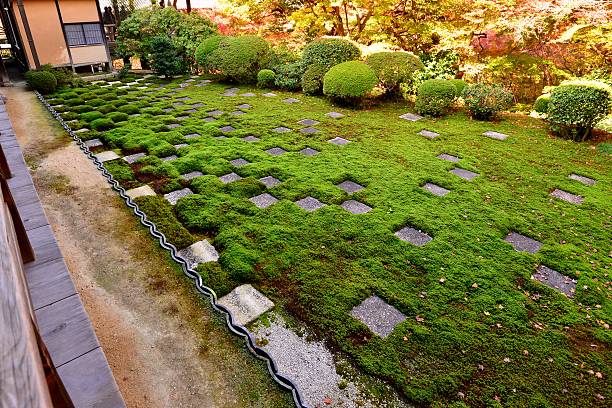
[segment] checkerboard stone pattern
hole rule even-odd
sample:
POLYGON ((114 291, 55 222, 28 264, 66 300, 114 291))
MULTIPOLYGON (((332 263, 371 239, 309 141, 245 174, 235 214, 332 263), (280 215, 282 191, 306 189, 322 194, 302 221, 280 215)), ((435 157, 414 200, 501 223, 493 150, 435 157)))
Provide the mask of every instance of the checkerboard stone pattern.
POLYGON ((236 130, 233 126, 229 125, 228 125, 220 128, 219 130, 224 133, 228 133, 232 132, 236 130))
POLYGON ((444 196, 446 195, 451 191, 447 189, 435 184, 431 183, 426 183, 422 188, 437 196, 444 196))
POLYGON ((364 189, 365 187, 359 184, 349 180, 346 180, 336 185, 336 186, 344 191, 349 194, 352 194, 360 191, 364 189))
POLYGON ((224 114, 224 112, 220 110, 213 110, 206 113, 210 116, 219 116, 224 114))
POLYGON ((511 232, 505 237, 504 241, 511 244, 513 248, 517 251, 522 252, 527 252, 533 254, 539 251, 543 243, 528 237, 515 232, 511 232))
POLYGON ((477 177, 478 177, 479 174, 460 168, 455 168, 451 170, 450 171, 450 172, 465 180, 470 181, 477 177))
POLYGON ((289 104, 298 103, 301 101, 299 99, 293 98, 286 98, 288 99, 285 99, 282 101, 289 104))
POLYGON ((422 246, 426 244, 433 239, 427 234, 423 232, 412 227, 407 226, 401 229, 394 234, 401 240, 412 244, 418 246, 422 246))
POLYGON ((422 119, 423 119, 423 117, 419 115, 411 113, 406 113, 399 116, 402 119, 414 122, 419 120, 422 119))
POLYGON ((292 129, 285 127, 281 127, 283 126, 275 128, 272 130, 277 133, 282 133, 291 132, 292 130, 292 129))
POLYGON ((435 157, 443 160, 455 163, 459 162, 461 160, 459 157, 451 155, 444 153, 443 153, 435 157))
POLYGON ((321 122, 311 119, 303 119, 299 121, 296 123, 306 126, 313 126, 318 124, 321 122))
POLYGON ((260 140, 258 137, 251 135, 244 137, 241 140, 248 142, 256 142, 260 140))
POLYGON ((439 133, 425 129, 424 129, 417 133, 429 139, 434 139, 440 135, 439 133))
POLYGON ((306 156, 314 156, 318 154, 320 152, 316 150, 309 147, 308 147, 298 151, 302 154, 306 156))
POLYGON ((240 180, 243 178, 241 176, 233 172, 219 177, 219 179, 222 183, 227 184, 236 181, 240 180))
POLYGON ((193 192, 188 188, 183 188, 185 189, 178 190, 165 194, 164 197, 171 205, 175 205, 178 201, 179 199, 193 194, 193 192))
POLYGON ((152 196, 156 195, 155 191, 148 185, 143 186, 131 189, 126 191, 126 195, 133 199, 144 196, 152 196))
POLYGON ((104 163, 104 162, 114 160, 119 158, 119 156, 113 151, 105 151, 95 155, 99 162, 104 163))
POLYGON ((190 268, 194 268, 198 265, 204 263, 218 261, 219 255, 215 248, 206 240, 202 240, 195 243, 188 247, 178 251, 178 255, 186 260, 190 268))
POLYGON ((482 134, 485 136, 493 139, 500 140, 505 140, 508 136, 508 135, 501 133, 493 131, 487 131, 482 134))
POLYGON ((279 201, 275 197, 267 193, 264 193, 253 197, 249 199, 252 202, 259 208, 264 209, 274 204, 279 201))
POLYGON ((320 131, 320 130, 313 127, 307 127, 299 130, 300 133, 305 134, 312 134, 319 133, 320 131))
POLYGON ((295 204, 306 211, 311 212, 312 212, 327 205, 314 198, 310 196, 309 196, 295 202, 295 204))
POLYGON ((334 138, 329 140, 328 142, 339 146, 344 145, 351 143, 352 142, 348 140, 340 137, 336 137, 334 138))
POLYGON ((282 182, 278 179, 272 176, 266 176, 261 178, 258 180, 268 188, 271 188, 281 183, 282 182))
POLYGON ((344 117, 345 115, 341 113, 337 112, 330 112, 325 115, 327 116, 334 119, 338 119, 344 117))
POLYGON ((364 214, 372 210, 372 208, 367 205, 362 203, 355 200, 347 200, 341 204, 341 207, 347 211, 351 213, 356 215, 360 214, 364 214))
POLYGON ((590 178, 573 173, 568 176, 568 178, 579 182, 585 185, 592 186, 596 184, 596 180, 590 178))
POLYGON ((200 137, 200 134, 198 133, 192 133, 185 135, 186 140, 187 139, 191 139, 200 137))
POLYGON ((170 124, 166 126, 170 129, 174 129, 177 128, 181 126, 180 124, 170 124))
POLYGON ((563 293, 569 297, 574 297, 577 281, 554 270, 544 265, 540 265, 536 268, 536 272, 532 276, 532 278, 546 285, 563 293))
POLYGON ((103 145, 103 143, 98 139, 93 139, 84 142, 85 146, 86 146, 91 149, 92 148, 98 147, 103 145))
POLYGON ((191 180, 197 177, 203 176, 203 173, 199 171, 194 171, 192 172, 191 172, 184 174, 181 175, 181 178, 185 180, 191 180))
POLYGON ((265 152, 272 156, 279 156, 285 153, 287 153, 287 151, 279 147, 276 147, 265 150, 267 151, 265 152))
POLYGON ((274 303, 250 285, 246 284, 237 287, 228 294, 219 299, 218 303, 229 310, 233 317, 233 323, 242 326, 249 324, 274 307, 274 303))
POLYGON ((236 167, 240 167, 245 165, 250 164, 250 162, 242 158, 238 158, 230 161, 231 164, 236 167))
POLYGON ((396 326, 406 320, 406 316, 377 296, 373 295, 365 299, 362 303, 351 310, 351 315, 359 320, 363 323, 374 333, 382 338, 386 338, 391 334, 396 326))
POLYGON ((582 204, 584 200, 584 197, 570 193, 566 191, 558 189, 556 189, 550 193, 550 196, 554 197, 561 200, 574 204, 582 204))

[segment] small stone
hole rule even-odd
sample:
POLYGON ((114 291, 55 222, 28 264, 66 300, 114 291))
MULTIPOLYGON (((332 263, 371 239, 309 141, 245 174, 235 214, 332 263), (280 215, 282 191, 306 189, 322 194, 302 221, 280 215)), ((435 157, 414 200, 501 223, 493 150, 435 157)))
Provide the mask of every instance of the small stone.
POLYGON ((208 115, 213 116, 219 116, 224 114, 224 112, 220 110, 214 110, 207 112, 208 115))
POLYGON ((270 176, 266 176, 258 180, 268 188, 271 188, 281 183, 282 182, 278 179, 274 177, 270 176))
POLYGON ((278 199, 267 193, 264 193, 253 197, 249 199, 252 202, 259 208, 265 209, 266 208, 278 202, 278 199))
POLYGON ((238 158, 230 161, 231 164, 236 167, 240 167, 245 165, 250 164, 250 162, 242 158, 238 158))
POLYGON ((493 139, 500 140, 505 140, 508 136, 508 135, 501 133, 493 131, 487 131, 483 133, 483 135, 493 139))
POLYGON ((126 191, 126 195, 133 199, 144 196, 152 196, 156 195, 155 191, 148 185, 143 186, 131 189, 126 191))
POLYGON ((242 105, 238 105, 237 108, 242 109, 248 109, 252 107, 250 104, 240 104, 242 105))
POLYGON ((438 133, 424 129, 417 133, 429 139, 433 139, 439 136, 439 133, 438 133))
POLYGON ((90 130, 86 128, 83 128, 79 129, 73 132, 76 133, 78 134, 79 133, 87 132, 90 130))
POLYGON ((554 270, 544 265, 539 265, 536 269, 536 273, 532 274, 532 278, 546 285, 563 293, 569 297, 573 297, 574 295, 577 281, 554 270))
POLYGON ((252 135, 248 135, 250 136, 243 137, 241 140, 248 142, 255 142, 260 141, 260 138, 257 137, 252 135))
POLYGON ((278 127, 273 129, 273 131, 277 133, 284 133, 292 131, 292 129, 285 127, 278 127))
POLYGON ((189 188, 185 188, 183 189, 177 190, 164 195, 164 197, 171 205, 175 205, 179 199, 193 194, 193 193, 189 188))
POLYGON ((300 102, 300 100, 295 98, 286 98, 288 99, 284 99, 283 102, 290 104, 296 103, 300 102))
POLYGON ((351 315, 359 320, 363 323, 374 333, 382 338, 388 337, 397 325, 406 320, 406 316, 395 308, 377 296, 373 295, 365 299, 362 303, 351 310, 351 315))
POLYGON ((203 176, 203 173, 199 171, 194 171, 192 172, 191 172, 184 174, 181 175, 181 178, 185 180, 191 180, 197 177, 203 176))
POLYGON ((341 113, 337 112, 330 112, 325 115, 327 116, 334 119, 338 119, 344 117, 345 115, 341 113))
POLYGON ((422 246, 426 244, 432 240, 432 239, 429 235, 414 228, 410 227, 405 227, 395 233, 398 238, 403 241, 408 242, 417 246, 422 246))
POLYGON ((123 158, 127 163, 132 164, 136 162, 138 160, 147 156, 146 155, 145 153, 137 153, 132 155, 124 156, 123 158))
POLYGON ((270 310, 274 307, 274 303, 267 298, 249 284, 245 284, 237 287, 218 301, 220 305, 226 308, 231 312, 233 319, 233 323, 242 326, 246 325, 255 320, 260 316, 270 310))
POLYGON ((104 162, 114 160, 119 158, 119 156, 113 151, 106 151, 95 154, 95 156, 99 162, 104 163, 104 162))
POLYGON ((221 135, 219 136, 215 136, 214 139, 220 140, 227 139, 227 136, 221 135))
POLYGON ((437 196, 444 196, 446 195, 451 191, 435 184, 431 183, 425 183, 427 184, 423 185, 423 189, 424 189, 437 196))
POLYGON ((313 127, 307 127, 299 130, 300 133, 305 134, 311 134, 318 133, 321 131, 313 127))
POLYGON ((93 139, 84 142, 85 146, 86 146, 91 149, 92 148, 98 147, 103 145, 103 143, 98 139, 93 139))
POLYGON ((533 254, 539 251, 542 245, 542 243, 533 239, 515 232, 511 232, 505 237, 504 241, 510 243, 516 251, 523 252, 527 252, 533 254))
POLYGON ((349 180, 340 183, 335 186, 345 191, 346 193, 351 194, 358 192, 364 189, 365 187, 359 184, 349 180))
POLYGON ((372 210, 372 208, 364 204, 354 200, 347 200, 341 204, 341 207, 347 211, 353 214, 363 214, 368 212, 372 210))
POLYGON ((327 205, 314 198, 309 196, 305 198, 297 201, 294 203, 297 205, 301 208, 309 212, 311 212, 323 207, 327 205))
POLYGON ((250 93, 244 93, 239 96, 246 97, 254 97, 257 95, 254 93, 248 92, 250 93))
POLYGON ((230 114, 234 116, 239 116, 244 115, 247 113, 239 110, 238 111, 234 111, 230 113, 230 114))
POLYGON ((596 184, 596 180, 587 177, 572 173, 568 177, 568 178, 579 182, 586 185, 592 186, 596 184))
POLYGON ((450 172, 465 180, 470 181, 475 178, 479 176, 479 174, 460 168, 455 168, 451 170, 450 171, 450 172))
POLYGON ((352 142, 348 140, 340 137, 335 137, 335 138, 328 140, 328 142, 337 145, 345 145, 350 143, 352 142))
POLYGON ((180 144, 172 145, 176 148, 174 149, 178 149, 189 146, 187 143, 181 143, 180 144))
POLYGON ((309 147, 308 147, 298 151, 302 154, 306 156, 313 156, 318 154, 320 152, 316 150, 309 147))
POLYGON ((178 157, 177 155, 172 155, 170 156, 169 156, 161 158, 161 160, 165 162, 169 161, 173 161, 179 158, 178 157))
POLYGON ((315 120, 309 119, 303 119, 299 121, 296 123, 306 126, 313 126, 319 124, 320 122, 315 120))
POLYGON ((198 133, 193 133, 185 135, 186 140, 187 139, 191 139, 200 137, 200 134, 198 133))
POLYGON ((229 125, 225 126, 224 126, 219 129, 222 132, 227 133, 232 132, 236 130, 233 126, 229 125))
POLYGON ((166 126, 170 129, 174 129, 177 128, 181 126, 180 124, 170 124, 166 126))
POLYGON ((198 103, 190 105, 193 107, 191 108, 199 108, 205 106, 205 104, 203 103, 198 103))
POLYGON ((185 120, 189 118, 189 116, 179 116, 175 118, 180 121, 181 121, 185 120))
POLYGON ((261 96, 268 97, 274 97, 278 96, 274 93, 268 92, 270 93, 265 93, 261 96))
POLYGON ((422 116, 411 113, 406 113, 399 116, 402 119, 414 122, 419 120, 423 118, 422 116))
POLYGON ((237 181, 242 179, 242 177, 237 174, 233 172, 219 177, 219 179, 222 183, 227 184, 232 182, 237 181))
POLYGON ((459 162, 461 159, 458 157, 451 155, 443 153, 443 154, 438 155, 437 158, 455 163, 459 162))
POLYGON ((584 200, 584 197, 567 192, 563 190, 557 189, 554 190, 554 191, 550 193, 551 196, 570 203, 575 204, 582 204, 584 200))
POLYGON ((203 119, 203 122, 208 123, 216 121, 217 120, 213 117, 207 117, 203 119))
POLYGON ((219 255, 215 248, 206 240, 202 240, 197 242, 186 248, 182 249, 178 251, 178 255, 184 259, 188 264, 191 269, 195 268, 198 265, 204 263, 218 261, 219 255))
POLYGON ((276 147, 265 150, 267 151, 265 152, 272 156, 279 156, 285 153, 287 153, 287 151, 279 147, 276 147))

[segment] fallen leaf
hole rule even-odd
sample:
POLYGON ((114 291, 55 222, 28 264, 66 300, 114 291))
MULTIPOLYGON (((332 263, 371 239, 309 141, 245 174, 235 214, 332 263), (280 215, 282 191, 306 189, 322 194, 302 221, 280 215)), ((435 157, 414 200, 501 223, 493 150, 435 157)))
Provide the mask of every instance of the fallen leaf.
POLYGON ((510 358, 507 357, 502 360, 506 363, 510 363, 511 359, 510 361, 510 358))
POLYGON ((330 405, 332 403, 332 399, 330 397, 326 397, 323 401, 325 404, 330 405))
POLYGON ((419 316, 420 315, 416 315, 415 319, 416 319, 417 322, 422 322, 426 320, 424 318, 419 316))
POLYGON ((470 286, 473 288, 478 288, 478 284, 476 283, 474 283, 470 286))

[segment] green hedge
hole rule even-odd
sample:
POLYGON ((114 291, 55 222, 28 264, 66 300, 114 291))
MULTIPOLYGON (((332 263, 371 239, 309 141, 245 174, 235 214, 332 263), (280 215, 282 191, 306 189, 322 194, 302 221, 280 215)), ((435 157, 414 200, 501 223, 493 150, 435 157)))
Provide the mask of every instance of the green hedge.
POLYGON ((260 88, 271 88, 274 84, 276 75, 273 70, 267 69, 263 69, 258 72, 257 77, 257 86, 260 88))
POLYGON ((337 38, 323 38, 311 42, 303 49, 302 59, 305 66, 309 66, 314 64, 327 66, 329 68, 344 62, 360 59, 361 53, 358 47, 348 40, 337 38))
POLYGON ((176 219, 176 218, 169 203, 160 196, 145 196, 139 197, 134 200, 140 208, 146 214, 148 219, 157 225, 158 230, 164 234, 170 243, 171 243, 180 250, 189 246, 198 240, 176 219))
POLYGON ((420 115, 437 116, 441 116, 447 113, 451 107, 457 96, 457 90, 454 84, 448 80, 436 79, 431 79, 423 82, 418 90, 415 109, 420 115))
POLYGON ((325 74, 323 82, 323 93, 335 100, 351 103, 358 103, 367 94, 372 91, 378 80, 374 72, 365 63, 358 61, 349 61, 337 65, 333 67, 325 74))
POLYGON ((305 94, 310 95, 317 95, 322 94, 323 86, 323 79, 325 75, 328 71, 328 67, 324 65, 314 64, 308 67, 304 73, 302 77, 302 90, 305 94))
POLYGON ((302 77, 304 73, 305 67, 301 61, 294 62, 281 65, 276 67, 277 73, 274 84, 278 88, 291 91, 298 91, 301 87, 302 81, 302 77))
POLYGON ((511 107, 513 102, 513 96, 511 92, 498 85, 478 84, 470 84, 464 90, 462 96, 469 114, 474 118, 480 120, 491 120, 500 112, 511 107))
POLYGON ((24 74, 27 83, 29 87, 43 94, 48 94, 54 92, 58 85, 56 77, 52 73, 45 71, 29 71, 24 74))
POLYGON ((400 93, 400 84, 405 83, 411 83, 413 75, 416 71, 423 70, 425 67, 419 58, 413 54, 408 52, 378 52, 368 56, 365 61, 376 74, 382 86, 389 94, 396 95, 400 93))

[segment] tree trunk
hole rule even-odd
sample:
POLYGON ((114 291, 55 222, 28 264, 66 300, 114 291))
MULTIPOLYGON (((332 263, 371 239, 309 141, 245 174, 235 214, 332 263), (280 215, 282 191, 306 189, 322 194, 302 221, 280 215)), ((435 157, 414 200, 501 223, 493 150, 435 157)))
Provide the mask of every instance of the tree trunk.
POLYGON ((186 0, 186 9, 187 13, 190 13, 192 10, 191 4, 191 0, 186 0))

